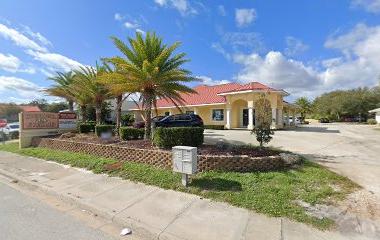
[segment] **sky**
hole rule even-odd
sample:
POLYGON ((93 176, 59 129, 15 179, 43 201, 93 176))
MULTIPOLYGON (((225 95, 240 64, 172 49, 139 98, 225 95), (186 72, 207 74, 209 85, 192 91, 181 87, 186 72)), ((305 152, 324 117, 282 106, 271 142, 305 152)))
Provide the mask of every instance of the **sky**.
POLYGON ((57 71, 69 71, 83 65, 93 65, 102 58, 121 55, 110 40, 110 36, 115 36, 125 41, 139 32, 144 34, 149 31, 156 32, 168 45, 178 41, 182 43, 177 52, 185 52, 191 61, 183 66, 203 81, 191 84, 217 84, 231 82, 239 82, 244 83, 257 81, 276 88, 281 88, 290 93, 289 100, 302 96, 312 99, 322 93, 338 89, 347 89, 366 86, 371 87, 379 84, 380 70, 380 0, 320 0, 316 1, 302 0, 226 0, 222 1, 180 0, 54 0, 0 0, 0 102, 12 102, 21 103, 44 97, 50 100, 55 100, 45 96, 41 90, 53 83, 47 79, 57 71))

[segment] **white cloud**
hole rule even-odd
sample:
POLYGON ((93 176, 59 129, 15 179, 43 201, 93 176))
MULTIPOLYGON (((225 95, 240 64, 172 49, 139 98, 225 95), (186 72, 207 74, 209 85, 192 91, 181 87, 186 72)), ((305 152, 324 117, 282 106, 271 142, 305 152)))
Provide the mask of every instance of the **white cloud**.
POLYGON ((34 51, 46 52, 47 50, 45 47, 41 46, 34 41, 30 39, 18 31, 12 28, 10 28, 0 23, 0 35, 7 39, 11 40, 13 42, 18 46, 29 49, 36 50, 34 51))
POLYGON ((247 55, 241 54, 234 55, 234 62, 242 64, 243 68, 241 72, 236 77, 236 79, 242 82, 249 82, 256 81, 268 84, 271 86, 278 88, 285 88, 296 92, 320 84, 320 80, 317 72, 310 67, 306 66, 301 62, 286 58, 282 53, 279 52, 269 51, 264 58, 255 53, 247 55))
POLYGON ((6 55, 0 53, 0 69, 11 72, 17 72, 19 69, 21 65, 21 61, 16 57, 10 54, 6 55))
POLYGON ((190 5, 188 1, 186 0, 154 0, 154 2, 158 5, 162 7, 168 7, 173 8, 179 11, 182 16, 193 15, 199 14, 198 13, 198 11, 190 5))
POLYGON ((288 56, 294 56, 302 53, 308 50, 309 48, 309 46, 305 44, 300 40, 294 37, 290 36, 286 37, 286 43, 287 47, 285 49, 285 54, 288 56))
POLYGON ((206 76, 197 76, 195 77, 201 80, 203 84, 208 85, 216 85, 230 83, 230 81, 228 80, 215 80, 210 77, 206 76))
POLYGON ((18 58, 15 56, 11 54, 7 54, 7 55, 0 53, 0 69, 10 72, 14 73, 19 72, 33 74, 35 73, 35 69, 32 67, 22 68, 22 61, 18 58))
POLYGON ((26 26, 22 26, 25 28, 25 32, 30 36, 35 39, 41 43, 46 46, 52 46, 52 43, 45 37, 40 33, 38 32, 33 32, 30 27, 26 26))
POLYGON ((9 99, 9 97, 10 95, 11 96, 15 99, 19 98, 25 100, 25 99, 30 100, 37 98, 41 98, 43 95, 42 91, 41 93, 42 88, 34 83, 21 78, 6 76, 0 76, 0 96, 8 96, 6 99, 1 99, 0 97, 0 101, 4 101, 8 102, 13 99, 9 99))
MULTIPOLYGON (((13 28, 8 27, 0 23, 0 35, 4 36, 7 39, 11 40, 16 45, 26 49, 25 52, 30 55, 36 60, 46 64, 50 71, 55 71, 60 70, 67 71, 78 68, 81 64, 79 62, 57 53, 52 53, 46 48, 40 45, 17 30, 13 28)), ((33 32, 28 26, 24 26, 29 35, 33 35, 35 39, 36 37, 41 43, 43 42, 48 45, 51 45, 50 41, 45 38, 42 34, 33 32)), ((19 72, 34 73, 37 71, 33 68, 29 67, 25 69, 18 69, 19 72)), ((14 61, 16 61, 14 57, 10 57, 14 61)), ((11 68, 8 65, 8 70, 11 68)), ((12 66, 15 67, 14 62, 12 66)), ((9 59, 9 54, 7 58, 9 59)), ((11 63, 6 63, 9 65, 11 63)))
POLYGON ((84 66, 82 64, 72 59, 62 55, 55 53, 45 53, 31 50, 27 50, 26 53, 34 57, 34 59, 43 63, 48 66, 49 69, 53 71, 58 71, 56 70, 63 71, 69 71, 74 69, 78 69, 80 66, 84 66))
POLYGON ((218 10, 218 14, 222 16, 226 16, 227 14, 227 13, 224 6, 222 5, 218 5, 217 10, 218 10))
POLYGON ((222 42, 231 46, 235 51, 239 51, 242 48, 247 49, 247 48, 253 51, 257 52, 261 52, 265 50, 265 46, 263 42, 260 34, 255 32, 244 32, 246 33, 238 32, 227 32, 222 34, 222 42))
POLYGON ((352 0, 351 5, 354 7, 360 7, 365 9, 366 11, 374 13, 380 13, 380 0, 352 0))
POLYGON ((231 58, 231 54, 227 51, 223 47, 220 43, 212 43, 211 47, 219 53, 223 55, 227 60, 230 60, 231 58))
POLYGON ((137 32, 138 32, 144 35, 147 33, 141 29, 137 28, 136 31, 137 32))
POLYGON ((124 23, 124 26, 129 29, 135 29, 139 27, 140 26, 136 23, 128 22, 128 21, 124 23))
POLYGON ((321 60, 319 68, 309 64, 286 57, 280 52, 270 51, 263 57, 255 53, 249 54, 235 54, 233 58, 234 62, 242 65, 242 69, 235 77, 237 80, 245 82, 254 81, 262 82, 278 88, 284 88, 296 96, 307 95, 305 96, 313 97, 323 92, 339 89, 345 89, 356 88, 362 86, 375 86, 378 82, 378 78, 380 75, 380 37, 380 26, 369 27, 363 24, 359 24, 350 31, 344 34, 328 38, 325 43, 325 47, 337 50, 342 56, 321 60))
POLYGON ((125 18, 119 13, 115 13, 114 15, 114 19, 117 21, 121 21, 125 18))
POLYGON ((255 10, 256 9, 250 8, 252 9, 236 9, 235 12, 235 20, 236 22, 238 27, 243 27, 248 25, 252 23, 257 18, 257 14, 255 10))

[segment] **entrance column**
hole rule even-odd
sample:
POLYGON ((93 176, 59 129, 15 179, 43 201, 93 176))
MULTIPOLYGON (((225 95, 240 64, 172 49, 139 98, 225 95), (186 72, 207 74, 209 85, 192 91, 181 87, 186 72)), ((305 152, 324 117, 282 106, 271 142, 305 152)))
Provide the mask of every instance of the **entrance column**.
POLYGON ((278 109, 278 119, 277 123, 279 127, 279 128, 283 128, 284 121, 283 116, 283 109, 278 109))
POLYGON ((277 127, 277 110, 276 108, 272 108, 272 127, 275 128, 277 127))
POLYGON ((252 130, 253 130, 254 126, 253 121, 254 123, 253 114, 253 109, 254 108, 250 107, 248 109, 248 124, 247 129, 252 130))
POLYGON ((226 108, 226 126, 224 126, 228 129, 231 129, 231 108, 227 107, 229 108, 226 108))
POLYGON ((294 126, 296 126, 296 112, 294 109, 292 112, 292 121, 294 126))
POLYGON ((290 126, 290 111, 291 110, 287 109, 286 114, 286 125, 289 126, 290 126))

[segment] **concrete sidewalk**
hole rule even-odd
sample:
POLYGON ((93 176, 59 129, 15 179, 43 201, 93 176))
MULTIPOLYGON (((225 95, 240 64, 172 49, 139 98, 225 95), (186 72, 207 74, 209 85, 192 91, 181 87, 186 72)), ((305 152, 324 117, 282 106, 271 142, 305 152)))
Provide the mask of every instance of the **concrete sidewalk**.
POLYGON ((267 240, 326 239, 371 239, 361 236, 346 235, 336 232, 322 232, 303 224, 293 222, 285 218, 272 218, 226 204, 203 199, 197 196, 158 188, 103 175, 99 175, 80 169, 73 168, 55 163, 0 151, 0 174, 9 178, 18 180, 19 184, 25 187, 33 187, 39 191, 52 195, 81 208, 92 212, 121 226, 130 227, 135 234, 145 239, 202 240, 242 240, 263 239, 267 240))

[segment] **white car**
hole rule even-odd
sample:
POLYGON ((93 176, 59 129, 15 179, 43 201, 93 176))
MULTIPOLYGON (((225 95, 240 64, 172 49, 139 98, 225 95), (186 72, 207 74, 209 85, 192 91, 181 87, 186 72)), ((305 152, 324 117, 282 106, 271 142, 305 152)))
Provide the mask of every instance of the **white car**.
MULTIPOLYGON (((298 117, 296 117, 295 120, 295 125, 301 124, 301 119, 298 117)), ((293 117, 289 117, 289 123, 292 124, 293 122, 293 117)), ((285 122, 286 124, 286 120, 285 118, 285 122)))
POLYGON ((16 123, 10 123, 8 124, 2 129, 4 133, 7 137, 12 139, 14 138, 18 138, 19 132, 19 127, 20 127, 18 122, 14 122, 16 123))

